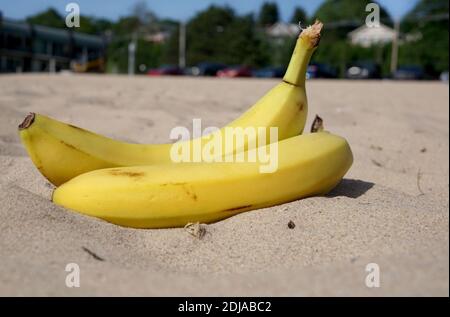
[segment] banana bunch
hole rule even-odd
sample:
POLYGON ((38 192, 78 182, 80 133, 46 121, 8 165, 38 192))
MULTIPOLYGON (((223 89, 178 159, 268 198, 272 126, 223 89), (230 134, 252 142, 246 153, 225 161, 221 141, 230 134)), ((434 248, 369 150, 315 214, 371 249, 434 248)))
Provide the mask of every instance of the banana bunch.
POLYGON ((305 76, 308 63, 319 42, 322 23, 318 22, 302 31, 298 39, 289 65, 283 80, 240 117, 225 127, 199 139, 179 142, 191 149, 196 143, 203 146, 214 137, 224 137, 227 128, 278 128, 278 142, 261 146, 251 136, 243 142, 230 148, 225 146, 215 153, 217 157, 228 157, 239 154, 257 159, 238 163, 225 161, 190 163, 174 163, 171 156, 172 144, 158 144, 142 145, 120 142, 38 114, 30 114, 19 127, 19 134, 34 164, 47 179, 59 187, 54 191, 52 199, 54 203, 90 216, 94 216, 119 225, 137 228, 159 228, 183 226, 193 222, 212 222, 246 211, 274 205, 313 195, 324 194, 336 186, 351 166, 353 158, 350 148, 345 139, 324 131, 302 135, 307 117, 307 102, 305 88, 305 76), (275 148, 277 168, 271 173, 261 173, 262 159, 254 153, 271 153, 275 148))
MULTIPOLYGON (((105 168, 115 167, 172 163, 171 154, 172 144, 151 144, 147 145, 124 143, 50 118, 42 115, 31 113, 19 127, 19 132, 22 142, 32 160, 39 170, 51 183, 58 186, 81 174, 94 170, 105 168)), ((219 136, 225 139, 225 132, 227 128, 265 128, 276 127, 278 131, 278 138, 281 140, 301 134, 305 125, 308 108, 305 87, 305 76, 308 63, 320 40, 321 23, 318 22, 304 31, 298 40, 288 68, 282 82, 273 88, 241 116, 211 136, 205 136, 198 140, 186 141, 188 147, 193 148, 195 143, 199 141, 203 147, 212 137, 219 136)), ((221 155, 225 156, 250 149, 255 140, 249 139, 239 146, 228 149, 224 148, 221 155)))

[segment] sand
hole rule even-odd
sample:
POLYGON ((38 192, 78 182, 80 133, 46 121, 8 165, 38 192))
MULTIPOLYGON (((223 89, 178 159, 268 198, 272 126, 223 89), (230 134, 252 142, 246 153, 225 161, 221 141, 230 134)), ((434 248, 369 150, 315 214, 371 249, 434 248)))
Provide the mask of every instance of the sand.
POLYGON ((308 126, 316 113, 323 117, 327 129, 347 138, 354 152, 355 163, 341 184, 328 196, 309 198, 270 208, 244 213, 206 227, 207 233, 201 241, 182 229, 138 230, 124 228, 68 211, 52 204, 49 199, 52 187, 33 166, 17 136, 17 126, 28 112, 39 112, 121 140, 150 143, 167 142, 171 128, 178 125, 191 127, 193 118, 201 118, 204 125, 222 126, 240 114, 278 81, 243 79, 236 80, 110 76, 40 75, 7 75, 0 77, 0 274, 0 295, 74 296, 87 295, 176 295, 183 296, 214 295, 334 296, 449 295, 449 126, 449 85, 437 82, 347 81, 309 81, 307 85, 310 111, 308 126), (68 288, 65 283, 67 263, 77 263, 80 268, 80 288, 68 288), (368 263, 377 263, 380 270, 380 288, 368 288, 365 283, 368 263), (295 229, 288 229, 288 221, 295 222, 295 229))

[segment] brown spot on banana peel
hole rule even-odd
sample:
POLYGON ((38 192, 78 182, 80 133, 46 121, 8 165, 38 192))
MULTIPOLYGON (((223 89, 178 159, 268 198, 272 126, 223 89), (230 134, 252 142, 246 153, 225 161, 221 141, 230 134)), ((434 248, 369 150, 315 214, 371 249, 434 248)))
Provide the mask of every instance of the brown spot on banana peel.
POLYGON ((282 82, 292 86, 298 87, 302 87, 300 86, 295 84, 288 81, 284 79, 282 79, 282 82))
POLYGON ((177 182, 173 182, 171 183, 164 183, 159 186, 171 186, 169 185, 176 186, 182 186, 188 184, 184 182, 175 183, 177 182))
POLYGON ((92 134, 90 135, 95 135, 95 133, 85 129, 79 127, 74 125, 68 124, 66 124, 70 127, 75 130, 76 130, 81 133, 92 134))
POLYGON ((161 187, 170 186, 181 186, 184 191, 188 197, 190 197, 192 200, 197 201, 198 199, 198 197, 193 190, 188 187, 188 183, 184 182, 171 182, 169 183, 164 183, 160 185, 161 187))
POLYGON ((184 186, 186 194, 192 199, 192 200, 197 201, 198 199, 197 195, 193 192, 190 191, 185 187, 184 186))
POLYGON ((184 191, 188 197, 195 201, 199 200, 198 199, 198 198, 194 191, 191 189, 185 184, 184 184, 182 185, 181 185, 184 191))
POLYGON ((235 207, 224 210, 224 212, 234 212, 246 209, 253 207, 253 205, 247 205, 243 206, 235 207))
POLYGON ((18 128, 19 130, 23 130, 29 128, 33 123, 35 119, 35 113, 29 113, 24 119, 21 124, 19 124, 18 128))
POLYGON ((75 126, 71 124, 68 124, 68 126, 74 129, 79 130, 85 132, 83 131, 87 131, 79 127, 75 126))
POLYGON ((114 176, 124 176, 132 178, 139 178, 144 176, 146 174, 143 172, 133 172, 121 170, 113 169, 115 170, 110 170, 109 173, 114 176))
POLYGON ((65 146, 77 151, 78 151, 80 150, 73 145, 66 142, 62 140, 60 140, 60 144, 61 143, 65 146))
MULTIPOLYGON (((97 160, 101 160, 103 165, 102 166, 101 168, 111 168, 118 167, 121 165, 112 162, 106 161, 100 158, 94 156, 88 152, 86 152, 71 144, 66 142, 63 140, 59 140, 60 143, 67 147, 71 149, 79 152, 86 156, 92 157, 93 158, 97 160)), ((87 133, 90 131, 79 129, 87 133)), ((86 170, 86 172, 88 171, 90 170, 86 170)))
MULTIPOLYGON (((33 157, 32 155, 32 160, 35 166, 40 172, 43 175, 48 179, 48 178, 44 170, 44 166, 39 156, 35 155, 33 157)), ((30 134, 28 134, 29 140, 30 140, 30 144, 33 144, 33 136, 30 134)), ((33 119, 34 121, 34 117, 33 115, 33 119)), ((20 125, 19 128, 20 130, 20 125)), ((34 153, 34 148, 33 151, 34 153)), ((26 129, 25 127, 24 129, 26 129)), ((34 116, 34 113, 33 114, 34 116)))
MULTIPOLYGON (((59 140, 60 143, 69 148, 76 151, 83 153, 84 155, 94 157, 88 153, 81 150, 75 146, 71 144, 66 142, 63 140, 59 140)), ((109 166, 105 165, 104 168, 110 167, 114 167, 118 165, 110 163, 109 162, 109 166)))

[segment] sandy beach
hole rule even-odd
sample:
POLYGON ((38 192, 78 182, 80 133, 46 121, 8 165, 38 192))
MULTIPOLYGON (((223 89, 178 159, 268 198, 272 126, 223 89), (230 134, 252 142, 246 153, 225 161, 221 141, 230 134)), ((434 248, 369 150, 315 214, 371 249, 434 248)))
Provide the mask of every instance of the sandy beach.
POLYGON ((38 112, 120 140, 143 143, 169 142, 169 131, 179 125, 191 127, 193 118, 201 118, 204 125, 221 127, 239 115, 279 81, 253 79, 161 78, 91 75, 36 75, 0 75, 0 259, 0 296, 27 296, 137 295, 142 296, 273 296, 412 296, 449 296, 449 91, 448 84, 434 82, 350 81, 307 81, 310 114, 307 127, 317 113, 325 120, 325 128, 348 139, 355 157, 354 164, 340 185, 325 197, 315 197, 246 213, 206 226, 207 233, 202 240, 193 237, 184 229, 139 230, 120 227, 66 210, 51 203, 50 198, 53 188, 35 168, 21 144, 17 132, 17 126, 28 112, 38 112), (66 288, 67 263, 77 263, 81 271, 79 288, 66 288), (366 266, 374 262, 380 267, 380 288, 366 287, 366 266), (295 229, 288 229, 289 220, 295 223, 295 229))

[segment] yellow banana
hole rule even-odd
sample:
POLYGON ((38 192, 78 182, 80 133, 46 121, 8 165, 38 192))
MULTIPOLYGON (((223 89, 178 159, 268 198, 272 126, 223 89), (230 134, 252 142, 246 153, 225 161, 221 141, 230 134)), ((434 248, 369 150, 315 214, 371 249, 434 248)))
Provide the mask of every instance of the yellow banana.
MULTIPOLYGON (((172 144, 163 144, 143 145, 120 142, 55 120, 39 114, 30 114, 19 127, 19 132, 21 139, 34 163, 43 175, 51 182, 56 185, 60 185, 78 175, 94 170, 103 168, 124 166, 147 165, 171 162, 170 152, 172 144)), ((278 128, 278 139, 282 140, 302 133, 305 124, 307 113, 307 102, 305 88, 305 77, 307 66, 312 55, 320 40, 320 34, 323 24, 318 22, 303 31, 299 37, 283 81, 271 90, 252 107, 239 118, 232 122, 228 127, 274 127, 278 128)), ((223 156, 250 149, 250 140, 246 140, 242 147, 223 152, 223 156)), ((213 133, 224 134, 224 129, 213 133)), ((202 137, 201 144, 209 139, 202 137)))
MULTIPOLYGON (((260 173, 261 161, 240 163, 186 163, 114 168, 93 171, 74 178, 55 190, 52 199, 54 203, 90 216, 94 216, 119 225, 138 228, 158 228, 183 226, 191 222, 212 222, 223 219, 241 212, 287 202, 304 197, 326 193, 338 184, 352 164, 353 158, 351 150, 345 139, 326 132, 319 132, 289 138, 278 143, 278 167, 275 172, 267 174, 260 173)), ((271 144, 256 150, 272 151, 271 144)))

